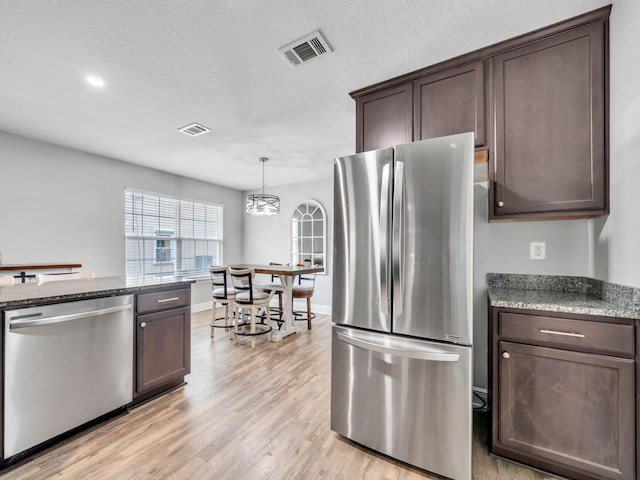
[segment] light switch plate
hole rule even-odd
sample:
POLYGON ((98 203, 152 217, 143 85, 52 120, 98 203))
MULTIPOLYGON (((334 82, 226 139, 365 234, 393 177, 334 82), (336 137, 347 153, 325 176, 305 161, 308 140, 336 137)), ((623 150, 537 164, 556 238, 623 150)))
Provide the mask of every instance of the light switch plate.
POLYGON ((546 242, 530 242, 530 260, 546 260, 546 242))

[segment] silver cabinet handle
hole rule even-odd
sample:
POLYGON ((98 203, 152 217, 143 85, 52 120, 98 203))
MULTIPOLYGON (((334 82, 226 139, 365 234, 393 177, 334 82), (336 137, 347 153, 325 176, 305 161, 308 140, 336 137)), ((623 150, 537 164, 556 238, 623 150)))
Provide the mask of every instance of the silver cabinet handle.
POLYGON ((504 202, 503 201, 499 201, 497 204, 498 207, 502 207, 504 206, 504 202))
POLYGON ((141 322, 140 325, 141 328, 145 328, 146 326, 146 322, 141 322))
POLYGON ((179 300, 179 297, 171 297, 173 298, 161 299, 156 302, 159 303, 159 304, 171 302, 179 300))
POLYGON ((510 353, 508 352, 503 352, 502 356, 504 357, 502 358, 509 359, 510 357, 510 353))
POLYGON ((585 335, 583 334, 572 332, 567 332, 557 331, 545 329, 541 329, 539 333, 544 333, 548 334, 566 336, 580 338, 585 338, 585 335))

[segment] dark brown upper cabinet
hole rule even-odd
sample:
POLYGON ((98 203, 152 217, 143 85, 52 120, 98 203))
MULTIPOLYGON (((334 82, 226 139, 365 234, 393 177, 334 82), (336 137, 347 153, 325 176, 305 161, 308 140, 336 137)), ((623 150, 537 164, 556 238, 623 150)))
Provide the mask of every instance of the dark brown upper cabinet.
POLYGON ((411 142, 413 141, 413 101, 412 97, 413 91, 411 83, 379 91, 360 99, 356 103, 356 123, 357 127, 356 140, 356 151, 360 152, 374 150, 411 142))
POLYGON ((424 139, 470 131, 475 132, 477 148, 489 150, 489 220, 542 220, 597 217, 609 212, 608 95, 608 21, 611 5, 564 21, 350 93, 356 102, 356 151, 360 152, 424 139))
POLYGON ((486 146, 486 116, 483 60, 466 65, 447 69, 443 71, 425 76, 413 82, 414 88, 414 140, 422 140, 466 132, 475 132, 475 147, 486 146))
POLYGON ((495 193, 490 218, 555 217, 591 217, 604 214, 607 210, 608 185, 606 167, 607 163, 606 118, 606 44, 604 22, 598 22, 527 45, 493 57, 493 70, 495 118, 494 178, 495 193))
POLYGON ((356 99, 356 151, 360 152, 390 147, 408 142, 473 131, 476 135, 476 146, 484 146, 486 142, 486 116, 483 60, 423 76, 416 80, 380 90, 356 99))

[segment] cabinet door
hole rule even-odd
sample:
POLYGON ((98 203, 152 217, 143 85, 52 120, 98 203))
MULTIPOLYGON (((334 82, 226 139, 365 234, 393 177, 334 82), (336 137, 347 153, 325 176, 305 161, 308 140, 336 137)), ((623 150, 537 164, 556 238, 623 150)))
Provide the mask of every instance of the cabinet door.
POLYGON ((634 436, 635 432, 634 381, 634 364, 633 360, 500 341, 498 356, 498 411, 494 413, 499 419, 498 438, 493 438, 493 452, 535 466, 563 475, 580 473, 579 478, 608 479, 634 479, 634 436))
POLYGON ((396 87, 390 88, 361 97, 356 100, 356 152, 360 152, 392 147, 399 144, 409 143, 413 141, 413 105, 412 98, 413 92, 411 82, 396 87))
POLYGON ((483 61, 479 60, 470 64, 448 69, 434 74, 428 75, 414 82, 414 124, 415 140, 422 140, 461 133, 470 132, 475 132, 475 146, 482 146, 486 144, 486 114, 484 88, 484 76, 483 61))
POLYGON ((190 372, 190 309, 187 307, 138 316, 136 322, 136 392, 140 393, 181 378, 190 372))
POLYGON ((606 140, 605 136, 606 114, 606 50, 604 22, 592 24, 515 49, 493 58, 495 117, 495 190, 489 218, 596 216, 605 213, 608 201, 606 140))

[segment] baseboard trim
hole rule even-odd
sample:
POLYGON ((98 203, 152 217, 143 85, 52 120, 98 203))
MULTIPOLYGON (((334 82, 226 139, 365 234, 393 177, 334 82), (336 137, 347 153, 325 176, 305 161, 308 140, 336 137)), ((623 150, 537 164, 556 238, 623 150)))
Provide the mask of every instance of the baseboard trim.
POLYGON ((191 305, 191 313, 201 312, 202 311, 209 310, 212 308, 212 304, 209 300, 209 302, 200 303, 191 305))

